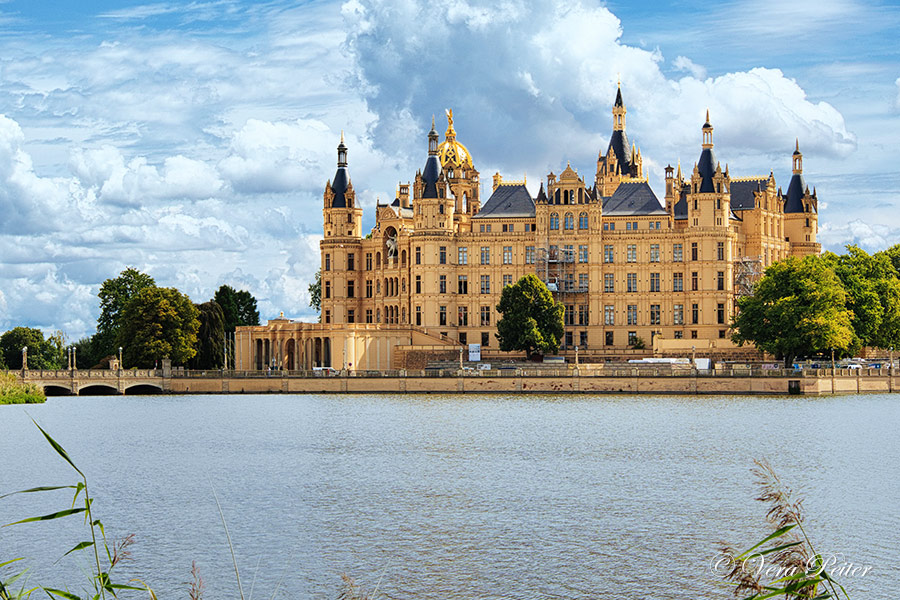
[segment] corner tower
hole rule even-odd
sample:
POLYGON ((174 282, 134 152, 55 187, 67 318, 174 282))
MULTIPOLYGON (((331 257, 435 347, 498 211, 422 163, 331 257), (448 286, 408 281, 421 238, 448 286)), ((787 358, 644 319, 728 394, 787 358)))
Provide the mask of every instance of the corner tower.
POLYGON ((448 124, 445 134, 445 140, 438 147, 438 154, 439 162, 448 184, 449 192, 455 200, 454 211, 455 215, 476 215, 480 209, 479 188, 479 174, 474 165, 471 155, 466 147, 458 141, 454 125, 452 108, 446 111, 448 124))
POLYGON ((818 205, 815 190, 811 193, 803 177, 803 159, 802 154, 799 150, 799 139, 795 145, 795 150, 792 155, 792 176, 784 202, 784 230, 785 236, 791 245, 791 254, 799 256, 820 252, 820 245, 817 241, 817 213, 818 205))
POLYGON ((347 150, 342 131, 340 142, 337 148, 337 170, 333 180, 326 183, 323 200, 324 234, 326 238, 335 237, 348 237, 361 238, 362 209, 356 206, 355 195, 348 169, 347 150))
POLYGON ((432 127, 428 134, 428 154, 424 169, 416 174, 414 185, 415 229, 420 230, 435 229, 452 230, 455 206, 455 202, 447 192, 447 178, 441 166, 439 155, 438 135, 432 118, 432 127))

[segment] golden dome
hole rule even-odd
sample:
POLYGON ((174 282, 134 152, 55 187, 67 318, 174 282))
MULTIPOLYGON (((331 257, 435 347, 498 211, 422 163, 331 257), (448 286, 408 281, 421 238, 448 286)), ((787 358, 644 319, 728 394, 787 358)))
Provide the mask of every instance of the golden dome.
POLYGON ((453 119, 452 110, 447 111, 448 126, 445 136, 445 141, 438 146, 438 152, 440 163, 443 169, 474 168, 471 156, 467 148, 462 144, 456 140, 456 133, 453 127, 453 119))

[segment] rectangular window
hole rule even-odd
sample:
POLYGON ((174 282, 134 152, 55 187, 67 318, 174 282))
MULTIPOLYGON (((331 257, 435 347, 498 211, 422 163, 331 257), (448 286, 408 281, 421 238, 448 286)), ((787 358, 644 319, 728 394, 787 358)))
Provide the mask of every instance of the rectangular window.
POLYGON ((438 292, 441 294, 447 294, 447 280, 446 275, 439 275, 439 288, 438 292))
POLYGON ((588 245, 579 245, 579 256, 578 263, 588 263, 588 245))
POLYGON ((467 333, 465 332, 460 332, 459 335, 459 341, 461 345, 465 346, 467 343, 467 333))
POLYGON ((724 339, 726 336, 726 331, 728 331, 723 329, 718 331, 718 336, 720 339, 724 339))
POLYGON ((589 275, 586 273, 580 273, 579 276, 578 292, 587 292, 589 288, 589 275))
POLYGON ((684 332, 680 330, 674 332, 674 338, 677 339, 683 339, 683 336, 684 332))
POLYGON ((725 261, 725 246, 724 242, 717 242, 717 260, 721 261, 725 261))
POLYGON ((490 265, 490 247, 483 246, 480 253, 481 261, 481 265, 490 265))
POLYGON ((725 273, 722 271, 717 271, 717 290, 721 291, 725 289, 725 273))
POLYGON ((658 304, 650 304, 650 325, 661 325, 660 305, 658 304))
POLYGON ((351 271, 355 270, 355 254, 353 253, 348 253, 347 258, 347 271, 351 271))
POLYGON ((566 331, 565 334, 565 347, 569 347, 573 346, 573 333, 570 331, 566 331))
POLYGON ((574 273, 566 273, 564 278, 564 282, 563 291, 570 292, 574 291, 574 273))
POLYGON ((490 325, 491 317, 491 306, 481 306, 480 311, 480 322, 482 326, 486 326, 490 325))
POLYGON ((508 231, 512 233, 513 231, 514 233, 514 224, 509 224, 508 231))
POLYGON ((697 330, 691 330, 691 339, 696 339, 698 338, 698 334, 697 330))
POLYGON ((503 249, 502 259, 504 265, 508 265, 512 264, 512 246, 504 246, 503 249))
POLYGON ((481 294, 490 294, 490 275, 481 275, 481 294))
POLYGON ((508 232, 508 226, 507 224, 503 224, 502 227, 502 232, 508 232))
POLYGON ((415 293, 417 294, 421 294, 422 284, 422 282, 421 275, 416 275, 415 278, 415 293))
POLYGON ((481 343, 482 347, 487 347, 489 346, 490 336, 489 332, 482 332, 481 335, 481 343))
POLYGON ((422 323, 422 319, 421 306, 416 306, 415 313, 416 311, 416 325, 421 327, 422 323))
POLYGON ((610 273, 606 273, 604 276, 604 293, 614 293, 614 274, 610 273))
POLYGON ((638 228, 638 222, 633 222, 632 224, 632 228, 633 230, 637 230, 638 228))
POLYGON ((325 323, 331 323, 331 312, 330 310, 326 310, 325 313, 325 323))
POLYGON ((510 274, 504 274, 503 277, 502 283, 503 287, 509 286, 513 284, 513 276, 510 274))
POLYGON ((447 306, 439 306, 439 326, 446 326, 447 322, 447 306))
POLYGON ((696 242, 692 242, 691 249, 691 261, 695 261, 699 260, 699 256, 698 243, 696 242))
POLYGON ((366 270, 371 272, 372 268, 372 253, 366 253, 366 270))
POLYGON ((650 278, 650 292, 660 292, 660 273, 651 273, 650 278))
POLYGON ((372 309, 366 309, 366 323, 373 323, 373 313, 372 309))
POLYGON ((421 247, 416 246, 415 251, 415 264, 420 266, 421 262, 421 247))
POLYGON ((697 303, 693 303, 695 304, 692 304, 692 324, 698 324, 699 322, 699 306, 697 303))
POLYGON ((458 294, 468 294, 467 281, 467 275, 458 275, 458 294))
POLYGON ((660 248, 659 244, 650 244, 650 262, 660 262, 660 248))
POLYGON ((717 303, 717 323, 721 324, 725 324, 725 307, 724 303, 717 303))
POLYGON ((458 250, 458 265, 467 265, 467 247, 459 247, 458 250))
POLYGON ((588 305, 578 305, 578 324, 585 326, 589 325, 589 309, 588 305))
POLYGON ((614 263, 614 249, 613 245, 604 245, 604 263, 614 263))
POLYGON ((698 291, 699 287, 699 283, 698 272, 692 272, 691 283, 692 287, 692 291, 698 291))
POLYGON ((627 325, 637 325, 637 305, 627 305, 627 325))
POLYGON ((673 323, 676 325, 682 325, 684 322, 684 310, 682 304, 675 304, 673 311, 673 323))
POLYGON ((615 325, 615 313, 613 305, 604 305, 604 325, 615 325))
POLYGON ((627 284, 626 291, 632 293, 637 291, 637 273, 627 273, 627 284))
POLYGON ((583 348, 587 348, 587 339, 588 341, 587 331, 581 331, 579 337, 579 345, 583 348))
POLYGON ((525 260, 526 264, 535 264, 535 246, 527 246, 525 250, 525 260))
POLYGON ((613 222, 612 221, 609 225, 609 229, 610 231, 614 231, 615 229, 615 223, 613 222))
POLYGON ((366 297, 368 298, 372 298, 373 296, 373 285, 372 280, 367 280, 366 283, 366 297))
POLYGON ((677 243, 673 245, 673 262, 683 262, 683 247, 681 243, 677 243))
POLYGON ((629 231, 632 229, 632 224, 631 222, 627 222, 626 225, 626 230, 629 231))
POLYGON ((347 297, 352 299, 355 295, 355 281, 350 279, 347 283, 347 297))
POLYGON ((325 281, 325 285, 324 296, 327 299, 331 297, 331 285, 330 281, 325 281))
POLYGON ((446 246, 440 246, 439 249, 439 264, 443 265, 448 263, 447 262, 447 257, 446 246))
POLYGON ((673 292, 679 292, 683 291, 683 273, 673 273, 673 292))
POLYGON ((628 337, 628 345, 633 346, 636 344, 637 340, 637 333, 634 331, 629 331, 627 335, 628 337))
POLYGON ((325 264, 324 269, 326 272, 331 270, 331 258, 330 254, 326 253, 325 256, 325 264))
POLYGON ((458 326, 468 326, 468 310, 466 306, 459 306, 458 309, 458 326))
POLYGON ((355 323, 355 313, 354 309, 349 309, 347 312, 347 322, 350 323, 355 323))
POLYGON ((605 222, 603 224, 603 230, 609 230, 609 223, 605 222))
POLYGON ((565 305, 564 315, 564 319, 565 325, 574 325, 575 314, 574 305, 565 305))
POLYGON ((637 252, 635 244, 628 244, 627 247, 627 254, 626 261, 629 263, 633 263, 637 262, 637 252))
POLYGON ((563 252, 562 260, 566 262, 574 262, 575 258, 574 245, 564 245, 563 252))
POLYGON ((605 332, 605 345, 610 346, 614 345, 614 332, 610 331, 606 331, 608 332, 605 332))

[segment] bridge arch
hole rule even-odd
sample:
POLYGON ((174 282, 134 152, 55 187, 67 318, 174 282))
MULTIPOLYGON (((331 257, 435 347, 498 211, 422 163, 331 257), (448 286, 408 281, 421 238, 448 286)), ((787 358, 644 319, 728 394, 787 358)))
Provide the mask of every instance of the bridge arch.
POLYGON ((70 387, 52 384, 43 385, 43 389, 46 396, 65 396, 74 395, 70 387))
POLYGON ((118 390, 114 385, 106 384, 92 384, 81 387, 78 391, 78 395, 82 396, 101 395, 114 395, 118 394, 118 390))
POLYGON ((137 383, 129 386, 125 388, 124 393, 126 395, 144 395, 159 394, 163 392, 163 390, 159 385, 144 383, 137 383))

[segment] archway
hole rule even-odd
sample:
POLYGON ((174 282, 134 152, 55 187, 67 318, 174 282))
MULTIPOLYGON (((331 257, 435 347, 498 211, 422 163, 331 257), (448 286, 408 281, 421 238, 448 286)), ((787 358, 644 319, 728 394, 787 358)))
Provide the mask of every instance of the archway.
POLYGON ((126 388, 124 392, 127 395, 149 395, 160 394, 163 390, 159 386, 148 384, 137 384, 126 388))
POLYGON ((293 339, 288 339, 285 343, 285 355, 284 368, 289 371, 296 370, 295 357, 295 343, 293 339))
POLYGON ((44 385, 44 392, 46 396, 68 396, 73 395, 71 389, 66 387, 55 385, 44 385))
POLYGON ((81 388, 78 393, 79 396, 91 396, 114 395, 118 394, 118 388, 104 384, 93 384, 81 388))

